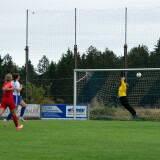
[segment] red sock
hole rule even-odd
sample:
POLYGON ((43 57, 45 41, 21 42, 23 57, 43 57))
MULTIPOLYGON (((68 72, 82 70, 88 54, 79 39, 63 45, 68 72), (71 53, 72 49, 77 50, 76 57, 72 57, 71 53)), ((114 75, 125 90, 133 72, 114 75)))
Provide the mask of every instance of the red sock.
POLYGON ((17 128, 18 126, 18 122, 16 114, 15 116, 14 114, 13 119, 14 123, 17 128))

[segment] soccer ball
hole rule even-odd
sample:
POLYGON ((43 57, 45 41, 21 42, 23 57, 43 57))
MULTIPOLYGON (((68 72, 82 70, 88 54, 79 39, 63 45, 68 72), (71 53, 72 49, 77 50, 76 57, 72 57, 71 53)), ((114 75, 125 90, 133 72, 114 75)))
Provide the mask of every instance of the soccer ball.
POLYGON ((138 76, 138 78, 142 76, 140 72, 139 71, 136 75, 137 78, 138 76))

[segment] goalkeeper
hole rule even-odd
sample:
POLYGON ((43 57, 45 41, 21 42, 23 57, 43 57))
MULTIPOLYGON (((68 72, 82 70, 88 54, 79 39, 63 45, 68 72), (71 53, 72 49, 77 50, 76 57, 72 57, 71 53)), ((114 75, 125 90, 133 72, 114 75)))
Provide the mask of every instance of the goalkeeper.
POLYGON ((133 107, 129 104, 127 99, 126 92, 126 91, 129 86, 129 84, 124 82, 125 78, 126 77, 122 77, 121 80, 121 86, 119 88, 118 94, 121 104, 132 114, 133 118, 136 118, 137 116, 137 114, 133 107))

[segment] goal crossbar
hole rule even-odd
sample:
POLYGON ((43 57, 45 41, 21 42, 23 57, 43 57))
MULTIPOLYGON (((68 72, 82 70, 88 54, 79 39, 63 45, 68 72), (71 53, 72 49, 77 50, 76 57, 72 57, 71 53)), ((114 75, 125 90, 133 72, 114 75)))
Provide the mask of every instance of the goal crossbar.
POLYGON ((80 71, 87 72, 92 72, 90 71, 94 72, 97 71, 95 72, 100 71, 98 72, 107 71, 149 71, 156 70, 154 71, 159 70, 160 70, 160 68, 129 68, 125 69, 74 69, 74 72, 82 72, 80 71))

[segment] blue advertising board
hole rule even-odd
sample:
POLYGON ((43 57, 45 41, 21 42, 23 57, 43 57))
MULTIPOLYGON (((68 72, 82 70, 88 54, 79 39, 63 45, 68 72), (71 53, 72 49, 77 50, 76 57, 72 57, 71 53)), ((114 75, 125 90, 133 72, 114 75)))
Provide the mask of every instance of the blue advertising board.
MULTIPOLYGON (((41 118, 42 120, 46 119, 50 120, 48 119, 54 119, 65 120, 63 119, 72 120, 74 117, 74 107, 73 105, 65 104, 42 104, 41 107, 41 118)), ((88 114, 87 109, 87 105, 77 105, 76 108, 76 119, 87 120, 87 116, 88 114)))

